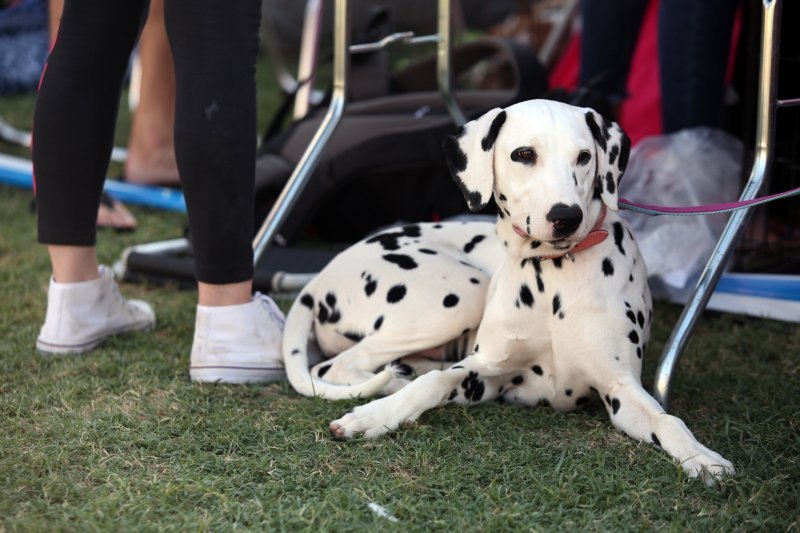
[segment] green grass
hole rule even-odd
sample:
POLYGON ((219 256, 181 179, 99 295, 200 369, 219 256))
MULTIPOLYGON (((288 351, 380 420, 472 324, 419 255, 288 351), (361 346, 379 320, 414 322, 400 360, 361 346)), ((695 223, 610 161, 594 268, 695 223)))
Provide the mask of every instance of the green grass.
MULTIPOLYGON (((686 478, 679 467, 659 449, 632 441, 612 428, 599 404, 571 414, 496 404, 471 408, 450 407, 426 413, 417 424, 375 441, 340 442, 329 438, 326 425, 359 402, 332 402, 298 397, 285 382, 262 386, 193 386, 187 378, 195 293, 170 286, 124 285, 125 294, 152 301, 160 319, 156 331, 115 338, 89 355, 45 358, 32 347, 44 314, 49 265, 44 250, 35 243, 35 217, 29 210, 30 192, 0 186, 0 508, 0 530, 298 530, 457 530, 478 531, 555 530, 786 531, 800 528, 800 328, 785 323, 706 313, 682 359, 673 390, 673 412, 682 418, 701 441, 733 461, 739 474, 711 489, 686 478), (379 517, 367 507, 371 501, 385 507, 398 522, 379 517)), ((101 261, 112 262, 126 245, 180 236, 185 216, 132 207, 141 225, 133 235, 101 231, 98 244, 101 261)), ((655 361, 680 309, 660 304, 644 375, 645 383, 652 383, 655 361)), ((23 128, 30 115, 31 97, 0 98, 0 114, 23 128)))

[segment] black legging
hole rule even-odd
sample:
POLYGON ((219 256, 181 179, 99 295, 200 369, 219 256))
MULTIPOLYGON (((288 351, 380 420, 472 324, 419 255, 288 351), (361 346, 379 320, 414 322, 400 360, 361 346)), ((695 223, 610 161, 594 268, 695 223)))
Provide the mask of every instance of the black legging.
MULTIPOLYGON (((234 283, 252 278, 252 249, 256 114, 255 75, 261 0, 165 0, 165 20, 176 72, 175 150, 191 228, 197 280, 208 283, 234 283)), ((96 217, 112 147, 121 90, 130 55, 148 12, 149 0, 66 0, 58 35, 43 74, 34 115, 33 160, 37 201, 39 242, 46 244, 89 246, 95 245, 96 217)))

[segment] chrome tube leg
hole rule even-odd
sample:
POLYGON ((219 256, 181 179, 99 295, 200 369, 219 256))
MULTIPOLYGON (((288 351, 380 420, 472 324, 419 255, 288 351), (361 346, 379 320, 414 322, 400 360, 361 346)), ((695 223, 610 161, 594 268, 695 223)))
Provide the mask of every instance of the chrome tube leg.
MULTIPOLYGON (((663 351, 657 368, 654 386, 654 396, 665 409, 669 408, 670 381, 679 357, 688 341, 700 314, 704 309, 710 298, 726 264, 739 240, 750 213, 750 208, 733 212, 712 254, 663 351)), ((757 195, 770 171, 774 145, 773 141, 778 63, 780 8, 780 0, 762 0, 763 12, 757 116, 755 158, 750 175, 741 197, 742 201, 752 199, 757 195)))
POLYGON ((292 208, 316 167, 342 117, 345 106, 349 65, 350 25, 348 0, 336 0, 334 18, 334 56, 333 89, 330 106, 320 126, 266 218, 254 239, 254 263, 258 263, 264 252, 271 242, 292 208))
POLYGON ((451 4, 453 0, 438 0, 437 30, 439 37, 437 48, 437 84, 451 118, 457 126, 463 125, 466 121, 465 117, 454 97, 452 90, 452 41, 452 27, 451 4))

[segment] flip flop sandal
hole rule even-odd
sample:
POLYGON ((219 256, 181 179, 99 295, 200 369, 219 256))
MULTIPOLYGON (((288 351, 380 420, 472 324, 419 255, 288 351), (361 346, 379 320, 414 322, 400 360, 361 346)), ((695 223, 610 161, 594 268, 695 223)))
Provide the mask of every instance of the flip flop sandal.
POLYGON ((123 204, 109 195, 104 191, 101 197, 101 202, 98 210, 97 223, 97 228, 110 228, 120 232, 127 232, 134 231, 137 226, 137 222, 135 218, 123 204))

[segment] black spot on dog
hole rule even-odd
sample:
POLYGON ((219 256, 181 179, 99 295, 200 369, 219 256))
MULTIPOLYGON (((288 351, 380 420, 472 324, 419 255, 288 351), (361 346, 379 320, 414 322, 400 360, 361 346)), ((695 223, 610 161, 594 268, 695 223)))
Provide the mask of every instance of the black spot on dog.
POLYGON ((298 355, 302 353, 303 352, 299 349, 293 349, 291 353, 291 355, 298 355))
POLYGON ((542 243, 541 242, 537 240, 533 240, 532 242, 531 240, 530 247, 531 249, 535 249, 539 247, 542 243))
POLYGON ((330 292, 325 296, 325 302, 319 301, 319 308, 317 318, 320 324, 331 323, 331 324, 336 323, 341 319, 341 312, 336 307, 336 297, 334 293, 330 292))
POLYGON ((571 172, 573 173, 571 175, 575 186, 577 187, 578 185, 577 178, 575 172, 571 172))
POLYGON ((405 297, 407 290, 404 284, 399 284, 390 288, 387 294, 387 303, 397 303, 405 297))
POLYGON ((552 304, 553 308, 553 315, 557 314, 561 308, 561 304, 560 295, 557 293, 553 298, 552 304))
POLYGON ((507 199, 505 195, 501 193, 499 195, 499 200, 503 202, 507 201, 507 199))
POLYGON ((463 365, 455 365, 450 368, 453 370, 458 369, 462 369, 464 368, 463 365))
POLYGON ((641 359, 643 354, 643 352, 642 348, 637 346, 637 352, 636 350, 637 356, 640 360, 641 359))
POLYGON ((438 252, 434 250, 423 248, 418 250, 420 251, 418 252, 429 255, 434 255, 438 254, 438 252))
POLYGON ((459 146, 458 139, 464 134, 465 130, 462 125, 454 134, 446 137, 443 142, 443 149, 446 161, 454 177, 459 173, 466 169, 468 160, 467 155, 459 146))
POLYGON ((383 315, 382 315, 378 317, 374 323, 373 328, 376 331, 380 329, 383 323, 384 317, 383 315))
POLYGON ((600 148, 605 152, 607 149, 607 140, 601 131, 597 123, 593 112, 587 111, 585 114, 585 120, 588 127, 595 141, 600 148))
POLYGON ((611 405, 613 414, 616 415, 619 410, 621 406, 620 402, 618 399, 614 398, 612 401, 611 405))
POLYGON ((367 297, 371 296, 377 288, 377 280, 373 279, 371 275, 367 274, 365 279, 366 283, 364 289, 367 297))
POLYGON ((610 170, 606 175, 605 179, 606 183, 606 187, 607 191, 611 194, 614 194, 616 191, 616 185, 614 181, 614 177, 612 172, 610 170))
POLYGON ((461 385, 464 390, 464 395, 466 399, 475 402, 479 401, 482 397, 485 391, 485 386, 482 380, 480 380, 477 373, 473 371, 470 371, 468 376, 463 380, 461 385))
POLYGON ((572 396, 573 390, 571 389, 567 389, 566 388, 565 393, 568 397, 571 396, 572 396))
POLYGON ((519 293, 519 301, 528 307, 532 307, 534 302, 534 298, 532 293, 528 285, 523 283, 520 288, 519 293))
POLYGON ((459 297, 457 295, 453 294, 449 294, 444 298, 443 302, 443 306, 447 308, 451 308, 457 305, 459 301, 459 297))
POLYGON ((364 241, 369 244, 374 243, 379 243, 384 250, 391 251, 400 249, 399 239, 403 237, 409 237, 413 238, 420 237, 421 233, 421 228, 417 225, 410 225, 402 227, 399 231, 388 231, 374 236, 364 241))
POLYGON ((363 334, 356 332, 348 331, 342 334, 350 340, 354 342, 359 342, 363 340, 364 336, 363 334))
POLYGON ((563 265, 563 258, 561 257, 556 257, 558 258, 553 258, 552 261, 553 266, 557 269, 561 269, 563 265))
POLYGON ((318 377, 322 378, 325 375, 332 365, 332 363, 319 367, 318 372, 318 377))
POLYGON ((542 293, 544 292, 545 288, 541 275, 542 273, 542 269, 541 265, 539 261, 532 261, 536 275, 537 287, 539 292, 542 293))
POLYGON ((399 376, 410 377, 413 373, 413 368, 405 363, 401 363, 399 360, 392 363, 391 368, 394 373, 399 376))
POLYGON ((598 175, 594 184, 594 187, 592 199, 598 201, 602 199, 602 188, 601 177, 599 176, 598 175))
POLYGON ((630 309, 631 307, 630 303, 626 301, 624 301, 624 303, 625 307, 630 309))
POLYGON ((501 111, 494 119, 491 124, 488 133, 481 141, 481 147, 485 152, 491 150, 503 125, 506 120, 506 111, 501 111))
POLYGON ((638 344, 639 342, 639 337, 638 333, 634 330, 631 330, 629 334, 628 335, 629 340, 634 344, 638 344))
POLYGON ((621 222, 614 222, 612 226, 613 229, 614 239, 616 245, 622 255, 626 255, 625 249, 622 244, 624 237, 624 229, 621 222))
POLYGON ((607 393, 604 398, 605 398, 606 403, 610 406, 611 404, 611 400, 609 395, 607 393))
POLYGON ((475 247, 479 243, 485 239, 485 235, 475 235, 471 241, 464 245, 463 249, 465 253, 470 253, 475 247))
POLYGON ((473 353, 475 353, 479 352, 479 346, 480 345, 476 344, 473 350, 473 353))
POLYGON ((661 447, 661 445, 660 441, 656 435, 655 433, 651 433, 651 439, 654 444, 660 447, 661 447))
POLYGON ((482 195, 477 191, 466 191, 466 188, 462 186, 465 193, 465 197, 467 201, 469 209, 474 212, 480 210, 483 206, 482 195))
POLYGON ((516 376, 512 379, 512 383, 515 385, 519 385, 523 383, 524 381, 524 377, 520 375, 517 376, 516 376))
POLYGON ((473 284, 480 284, 480 280, 479 280, 476 278, 470 278, 470 282, 473 284))
POLYGON ((302 296, 300 300, 301 304, 305 306, 310 309, 313 309, 314 305, 314 300, 312 296, 306 293, 302 296))
POLYGON ((640 311, 638 311, 636 316, 638 324, 640 327, 640 328, 644 326, 644 314, 640 311))
POLYGON ((619 146, 615 145, 610 148, 609 153, 609 164, 614 164, 618 155, 619 155, 619 146))
POLYGON ((405 270, 412 270, 418 267, 418 265, 415 260, 411 257, 407 255, 401 254, 386 254, 381 257, 386 261, 397 265, 401 268, 405 270))
POLYGON ((631 142, 629 137, 623 132, 622 132, 620 153, 618 163, 618 167, 620 172, 624 173, 626 169, 629 159, 631 142))
POLYGON ((455 389, 453 389, 448 397, 448 401, 452 401, 453 400, 457 397, 458 393, 459 392, 455 389))
POLYGON ((539 376, 543 376, 543 370, 541 366, 537 365, 533 365, 531 368, 532 371, 539 376))
POLYGON ((324 324, 327 323, 329 316, 329 310, 324 304, 320 303, 317 316, 317 319, 320 324, 324 324))
POLYGON ((612 276, 614 273, 614 268, 613 263, 610 258, 604 258, 602 262, 602 271, 606 277, 612 276))
POLYGON ((505 215, 502 210, 498 209, 498 215, 500 219, 505 219, 505 215))
POLYGON ((636 317, 632 310, 627 310, 626 313, 626 315, 631 322, 635 325, 636 323, 636 317))

